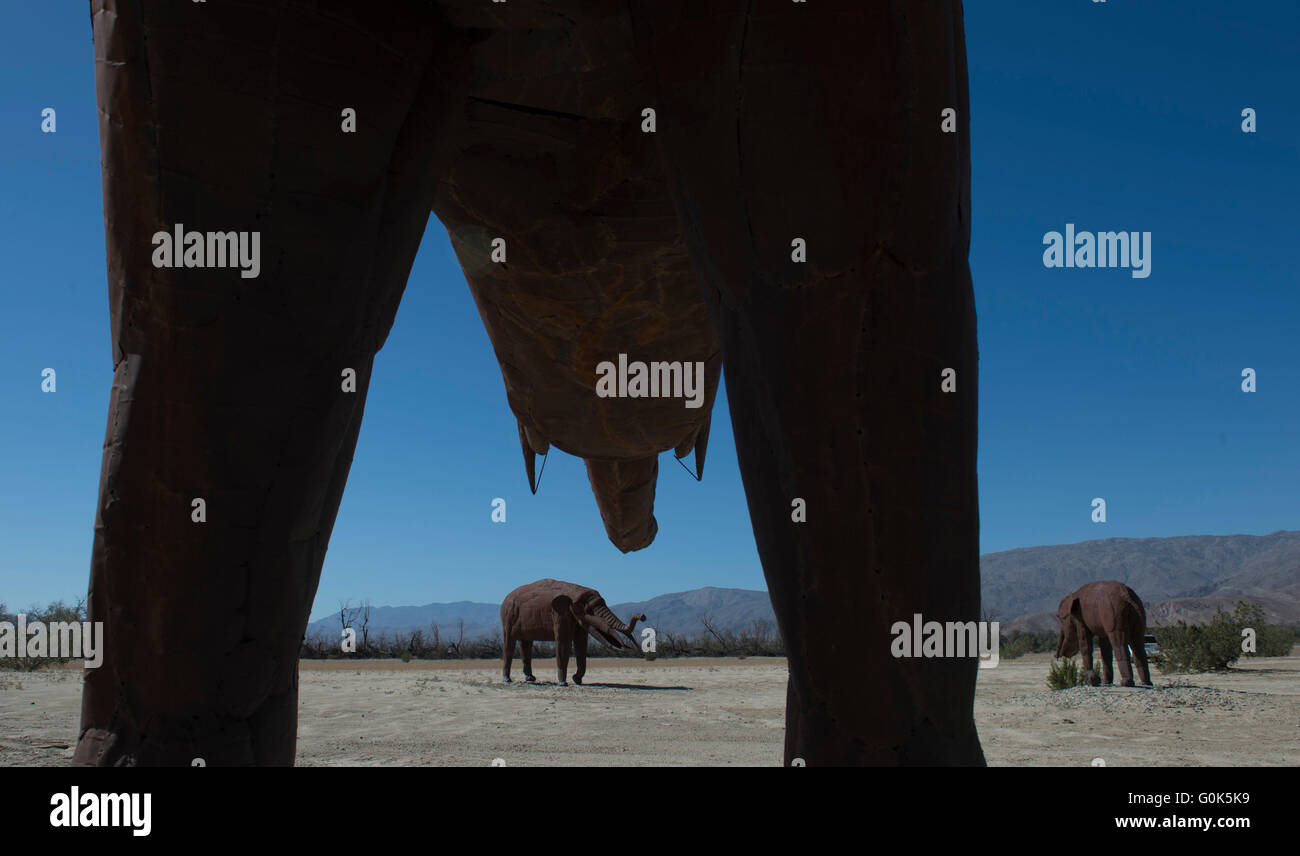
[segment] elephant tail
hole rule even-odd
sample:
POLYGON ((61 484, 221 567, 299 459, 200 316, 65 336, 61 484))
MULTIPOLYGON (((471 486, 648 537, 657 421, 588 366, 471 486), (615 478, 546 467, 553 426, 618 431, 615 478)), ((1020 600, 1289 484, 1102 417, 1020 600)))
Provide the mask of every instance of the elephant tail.
POLYGON ((1141 598, 1129 587, 1125 585, 1123 598, 1126 602, 1133 606, 1137 613, 1141 617, 1144 633, 1146 628, 1147 618, 1145 607, 1141 598))

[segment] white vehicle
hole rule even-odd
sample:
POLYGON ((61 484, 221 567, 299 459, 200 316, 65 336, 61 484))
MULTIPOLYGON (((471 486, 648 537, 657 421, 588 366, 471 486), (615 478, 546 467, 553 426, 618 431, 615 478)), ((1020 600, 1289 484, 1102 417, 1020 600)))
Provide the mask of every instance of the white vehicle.
POLYGON ((1147 633, 1144 638, 1144 644, 1145 652, 1148 657, 1160 655, 1162 652, 1155 636, 1147 633))

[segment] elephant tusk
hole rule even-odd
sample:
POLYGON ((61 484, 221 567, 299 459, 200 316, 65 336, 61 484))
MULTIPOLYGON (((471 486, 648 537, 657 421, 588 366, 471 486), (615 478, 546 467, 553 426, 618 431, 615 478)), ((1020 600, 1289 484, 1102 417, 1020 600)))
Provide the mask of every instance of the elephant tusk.
POLYGON ((689 472, 692 470, 680 461, 694 449, 696 466, 693 476, 697 481, 702 480, 705 459, 711 422, 711 411, 689 441, 684 442, 674 449, 674 454, 680 465, 689 472))
POLYGON ((549 452, 549 443, 524 425, 521 420, 517 420, 519 435, 531 492, 535 495, 540 481, 541 472, 535 475, 535 461, 537 453, 543 455, 542 473, 544 472, 546 457, 549 452))

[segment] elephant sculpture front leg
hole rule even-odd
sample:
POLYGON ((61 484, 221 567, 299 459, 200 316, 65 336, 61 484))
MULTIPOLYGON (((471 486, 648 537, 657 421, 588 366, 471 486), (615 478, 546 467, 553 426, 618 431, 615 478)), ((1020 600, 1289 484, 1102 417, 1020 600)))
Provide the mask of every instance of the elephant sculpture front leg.
POLYGON ((557 619, 555 630, 555 652, 557 683, 561 686, 567 686, 567 674, 570 649, 574 635, 573 629, 562 619, 557 619))
POLYGON ((398 3, 405 16, 377 16, 368 5, 333 4, 327 13, 310 4, 178 4, 165 0, 92 0, 114 371, 91 562, 90 619, 105 622, 104 665, 86 673, 76 764, 292 764, 295 756, 299 648, 357 439, 373 360, 391 325, 433 198, 442 117, 450 114, 448 88, 465 77, 463 56, 422 2, 398 3), (360 86, 351 72, 358 67, 383 71, 383 88, 360 86), (356 110, 357 133, 341 133, 342 109, 356 110))
POLYGON ((534 683, 536 680, 532 668, 532 640, 524 639, 520 641, 521 653, 526 683, 534 683))
POLYGON ((737 4, 729 0, 634 0, 631 5, 639 49, 657 87, 658 138, 678 213, 723 347, 727 394, 752 526, 790 663, 785 759, 809 764, 983 764, 973 718, 975 658, 896 658, 890 651, 894 622, 976 620, 979 604, 976 427, 977 357, 974 304, 967 260, 970 210, 967 88, 961 3, 896 0, 857 4, 849 15, 815 4, 737 4), (941 132, 941 110, 956 110, 957 133, 941 132))
POLYGON ((574 645, 576 668, 573 677, 574 684, 581 685, 584 674, 585 676, 589 640, 587 634, 579 628, 574 640, 574 645))

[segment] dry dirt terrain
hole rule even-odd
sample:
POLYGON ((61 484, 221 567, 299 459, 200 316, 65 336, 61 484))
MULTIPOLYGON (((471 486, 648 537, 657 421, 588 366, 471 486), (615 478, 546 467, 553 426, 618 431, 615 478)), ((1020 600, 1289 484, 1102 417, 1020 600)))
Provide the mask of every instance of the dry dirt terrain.
MULTIPOLYGON (((500 683, 498 661, 432 661, 302 662, 298 763, 305 766, 398 765, 535 765, 779 765, 787 669, 784 658, 637 660, 593 659, 583 687, 553 685, 553 661, 535 659, 538 685, 500 683)), ((1157 689, 1085 688, 1053 693, 1044 684, 1049 655, 1029 655, 980 672, 975 714, 986 756, 990 765, 1088 765, 1100 757, 1107 766, 1300 765, 1300 658, 1295 650, 1289 658, 1253 659, 1227 674, 1153 677, 1157 689)), ((79 713, 80 670, 59 669, 30 673, 0 671, 0 765, 58 765, 70 762, 79 713)))

